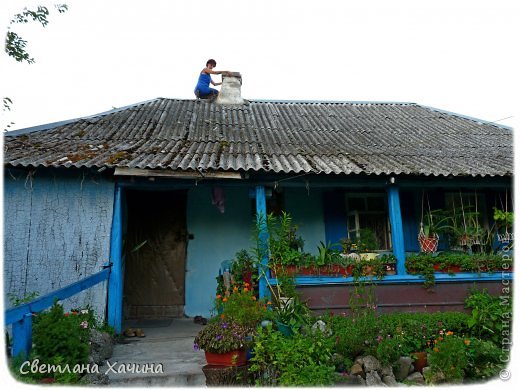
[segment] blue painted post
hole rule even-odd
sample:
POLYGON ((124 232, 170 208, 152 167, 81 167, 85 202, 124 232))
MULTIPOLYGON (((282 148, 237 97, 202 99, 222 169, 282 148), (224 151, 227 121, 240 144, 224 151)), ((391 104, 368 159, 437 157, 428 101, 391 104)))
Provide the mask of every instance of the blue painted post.
POLYGON ((122 190, 120 186, 116 184, 113 216, 111 234, 110 259, 112 265, 108 285, 108 324, 114 328, 117 334, 121 334, 122 330, 122 315, 123 293, 123 279, 122 256, 122 237, 123 233, 122 218, 122 190))
POLYGON ((403 228, 399 194, 398 186, 391 185, 387 188, 388 196, 388 201, 389 215, 391 228, 392 244, 394 256, 397 258, 396 270, 398 275, 406 275, 405 258, 405 252, 403 228))
POLYGON ((12 350, 12 356, 15 357, 19 356, 21 354, 22 358, 28 358, 32 345, 32 313, 26 313, 21 320, 13 323, 12 328, 13 343, 12 350))
POLYGON ((268 271, 268 243, 267 220, 267 212, 266 203, 265 186, 256 186, 255 192, 256 202, 256 208, 257 220, 260 224, 259 240, 264 254, 261 260, 261 264, 259 266, 259 297, 261 298, 269 296, 265 275, 268 271))

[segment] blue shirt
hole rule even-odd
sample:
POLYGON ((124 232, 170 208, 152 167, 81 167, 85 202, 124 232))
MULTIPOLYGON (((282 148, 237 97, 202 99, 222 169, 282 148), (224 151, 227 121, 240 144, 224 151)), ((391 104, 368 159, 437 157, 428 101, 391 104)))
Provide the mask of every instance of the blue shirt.
POLYGON ((204 73, 200 73, 198 81, 195 90, 199 90, 201 94, 209 94, 211 90, 209 86, 211 81, 211 77, 210 74, 204 73))

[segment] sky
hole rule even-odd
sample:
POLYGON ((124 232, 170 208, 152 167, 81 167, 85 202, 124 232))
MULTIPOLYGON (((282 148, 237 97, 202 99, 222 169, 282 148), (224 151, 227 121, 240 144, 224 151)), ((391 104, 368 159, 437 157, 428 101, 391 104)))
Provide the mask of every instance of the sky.
MULTIPOLYGON (((13 100, 11 111, 2 113, 1 126, 14 122, 10 130, 90 115, 160 97, 191 99, 198 75, 209 57, 217 60, 217 70, 240 71, 243 77, 242 96, 247 99, 371 101, 412 102, 511 126, 518 115, 518 105, 514 103, 518 89, 518 43, 512 38, 520 35, 518 21, 520 1, 401 1, 327 1, 226 1, 169 1, 63 0, 70 8, 65 14, 51 13, 49 25, 44 28, 35 23, 10 27, 28 41, 27 51, 37 60, 31 65, 18 63, 3 53, 1 61, 0 92, 13 100)), ((13 14, 36 4, 46 4, 50 7, 60 1, 2 0, 4 33, 13 14)))

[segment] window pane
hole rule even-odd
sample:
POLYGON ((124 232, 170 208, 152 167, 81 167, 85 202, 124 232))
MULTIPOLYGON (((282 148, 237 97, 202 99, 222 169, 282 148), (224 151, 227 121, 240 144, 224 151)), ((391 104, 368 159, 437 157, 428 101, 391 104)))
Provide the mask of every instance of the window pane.
POLYGON ((356 210, 361 211, 365 211, 366 209, 365 202, 365 198, 363 197, 350 197, 349 195, 348 202, 348 206, 350 211, 356 210))
POLYGON ((366 211, 383 211, 386 209, 385 206, 385 198, 382 196, 376 196, 372 197, 367 197, 367 202, 368 210, 366 211))

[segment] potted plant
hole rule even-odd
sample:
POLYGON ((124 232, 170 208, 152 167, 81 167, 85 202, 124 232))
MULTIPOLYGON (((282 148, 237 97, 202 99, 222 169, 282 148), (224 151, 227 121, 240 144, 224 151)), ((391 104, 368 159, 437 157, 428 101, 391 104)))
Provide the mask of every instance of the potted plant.
POLYGON ((253 285, 256 281, 257 275, 254 265, 254 261, 252 257, 247 250, 243 249, 235 253, 235 260, 232 265, 231 272, 235 281, 238 282, 249 283, 247 284, 253 285))
POLYGON ((396 273, 396 257, 392 254, 385 254, 381 255, 381 263, 382 261, 384 268, 385 266, 385 274, 388 275, 395 275, 396 273))
POLYGON ((242 289, 235 284, 228 295, 217 294, 215 301, 215 306, 216 312, 220 315, 221 319, 234 322, 240 325, 246 326, 254 329, 261 321, 269 316, 266 298, 258 299, 255 292, 247 282, 242 289))
POLYGON ((413 254, 406 257, 405 265, 407 270, 410 274, 420 274, 424 279, 424 286, 428 288, 432 287, 435 283, 435 276, 434 263, 435 261, 431 253, 421 253, 417 254, 413 254))
POLYGON ((513 234, 510 230, 514 223, 514 215, 512 211, 502 210, 494 207, 494 213, 493 218, 495 222, 497 231, 497 238, 500 244, 508 244, 513 241, 513 234))
POLYGON ((246 363, 247 350, 251 343, 251 337, 254 333, 255 329, 250 327, 241 325, 235 322, 218 318, 213 320, 198 333, 194 340, 194 350, 204 350, 207 363, 211 365, 230 366, 240 366, 246 363))
POLYGON ((422 253, 433 253, 437 251, 439 240, 439 233, 448 228, 448 224, 449 218, 444 210, 439 209, 435 210, 429 210, 423 218, 420 224, 420 230, 418 236, 418 240, 422 253))

